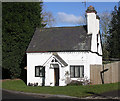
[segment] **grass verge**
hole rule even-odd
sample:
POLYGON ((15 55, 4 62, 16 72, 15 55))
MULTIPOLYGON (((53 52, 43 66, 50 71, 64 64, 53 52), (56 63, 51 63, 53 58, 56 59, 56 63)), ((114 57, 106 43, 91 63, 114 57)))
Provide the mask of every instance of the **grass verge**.
POLYGON ((54 94, 65 95, 79 97, 83 97, 91 95, 89 92, 93 93, 98 94, 109 91, 116 90, 120 87, 117 86, 120 85, 120 82, 118 83, 105 84, 99 85, 91 85, 81 86, 83 85, 79 86, 66 86, 62 87, 58 86, 52 87, 48 87, 42 86, 44 87, 36 86, 37 87, 30 86, 26 86, 26 84, 21 80, 5 80, 7 81, 3 81, 2 84, 2 88, 5 89, 17 91, 28 92, 34 93, 49 94, 54 94))

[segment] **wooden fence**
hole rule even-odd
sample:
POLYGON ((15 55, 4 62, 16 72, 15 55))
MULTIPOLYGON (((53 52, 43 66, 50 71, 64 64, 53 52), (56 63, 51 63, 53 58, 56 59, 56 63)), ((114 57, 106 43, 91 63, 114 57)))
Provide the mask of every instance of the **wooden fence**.
POLYGON ((120 74, 120 61, 112 63, 101 65, 91 65, 90 68, 90 79, 92 84, 98 84, 109 83, 113 83, 120 82, 120 76, 119 78, 120 74))

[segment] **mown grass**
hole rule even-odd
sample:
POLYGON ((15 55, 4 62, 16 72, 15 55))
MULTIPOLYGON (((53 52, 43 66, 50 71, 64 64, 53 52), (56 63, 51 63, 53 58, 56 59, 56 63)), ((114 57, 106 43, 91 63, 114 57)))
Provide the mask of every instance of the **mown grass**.
POLYGON ((35 93, 50 94, 55 94, 66 95, 79 97, 83 97, 91 95, 91 94, 87 92, 89 92, 98 94, 109 91, 116 90, 119 88, 118 86, 120 83, 105 84, 99 85, 91 85, 81 86, 83 85, 79 86, 66 86, 62 87, 58 86, 52 87, 46 87, 42 86, 44 87, 36 86, 37 87, 30 86, 26 86, 26 84, 21 80, 5 80, 7 81, 3 81, 2 84, 2 88, 5 89, 18 91, 29 92, 35 93))

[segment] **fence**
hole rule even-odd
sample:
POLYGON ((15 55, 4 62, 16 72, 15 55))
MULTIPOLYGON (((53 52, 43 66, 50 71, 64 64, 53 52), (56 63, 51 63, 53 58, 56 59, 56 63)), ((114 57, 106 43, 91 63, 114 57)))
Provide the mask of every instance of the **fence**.
POLYGON ((90 68, 90 79, 92 84, 96 84, 111 83, 120 82, 120 77, 119 79, 120 71, 120 61, 112 63, 101 65, 91 65, 90 68))

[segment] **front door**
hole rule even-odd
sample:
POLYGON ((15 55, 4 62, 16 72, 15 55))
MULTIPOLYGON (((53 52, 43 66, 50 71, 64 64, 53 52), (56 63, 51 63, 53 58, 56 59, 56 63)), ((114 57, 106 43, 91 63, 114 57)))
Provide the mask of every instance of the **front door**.
POLYGON ((42 70, 42 86, 45 86, 45 67, 43 67, 42 70))
POLYGON ((54 68, 54 76, 55 86, 59 86, 59 68, 54 68))

